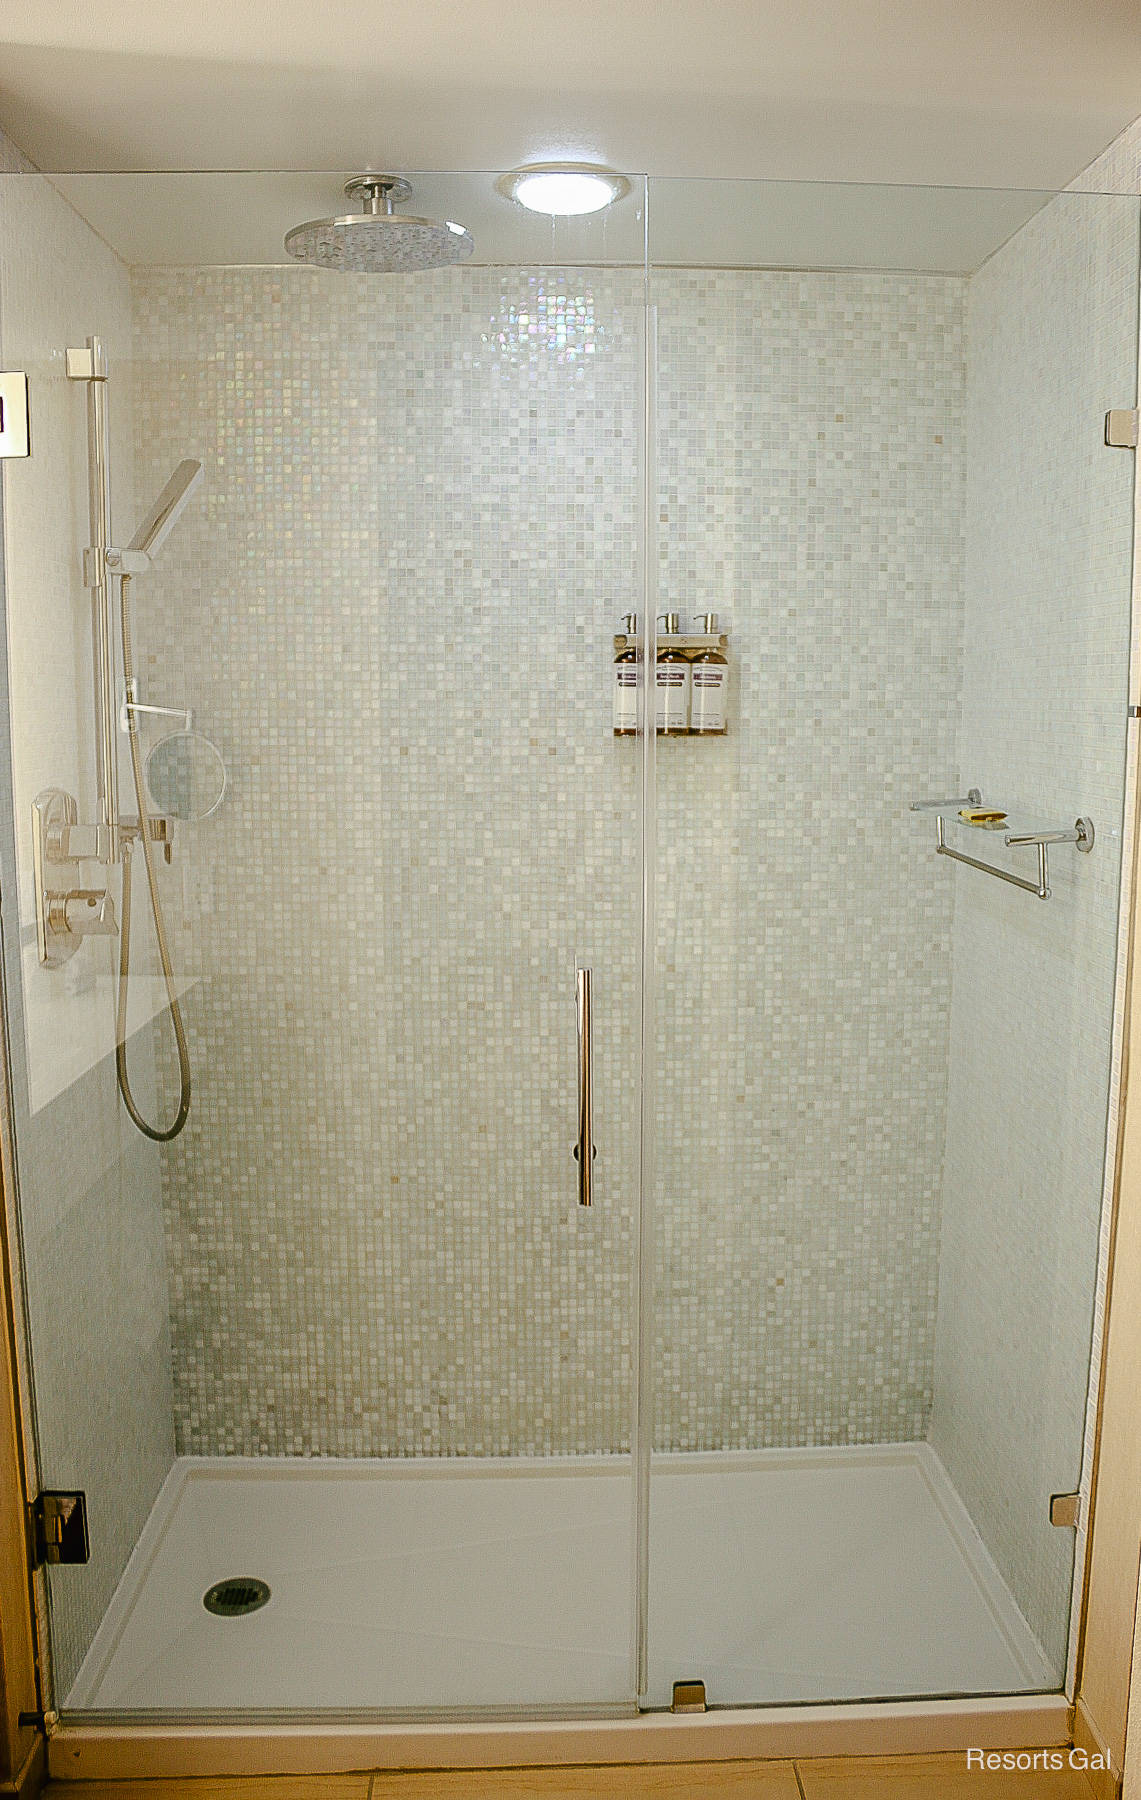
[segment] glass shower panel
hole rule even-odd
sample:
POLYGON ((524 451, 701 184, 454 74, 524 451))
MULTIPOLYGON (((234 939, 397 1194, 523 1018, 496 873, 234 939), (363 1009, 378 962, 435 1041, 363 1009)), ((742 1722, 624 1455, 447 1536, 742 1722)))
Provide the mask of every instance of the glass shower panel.
POLYGON ((632 1419, 641 889, 641 743, 610 730, 614 620, 639 608, 645 218, 640 184, 603 217, 562 222, 524 213, 485 176, 412 175, 412 213, 467 226, 477 246, 469 263, 407 274, 343 272, 291 263, 281 247, 290 226, 355 209, 331 175, 5 176, 0 297, 4 365, 30 371, 34 455, 4 475, 11 825, 4 833, 3 894, 23 1244, 43 1486, 86 1491, 92 1560, 47 1579, 55 1703, 66 1711, 632 1707, 633 1699, 632 1419), (59 835, 100 821, 92 658, 86 408, 106 409, 110 502, 108 575, 120 820, 136 819, 128 1068, 146 1118, 171 1122, 180 1078, 154 940, 120 700, 119 574, 128 571, 134 668, 133 715, 149 772, 153 848, 193 1079, 186 1129, 159 1145, 134 1129, 117 1094, 114 1030, 123 869, 103 838, 59 835), (580 967, 593 975, 593 1205, 579 1205, 580 1068, 575 1006, 580 967), (69 955, 41 964, 36 893, 64 877, 69 955), (204 471, 178 516, 139 523, 186 458, 204 471), (32 801, 58 788, 76 807, 43 825, 41 879, 33 877, 32 801), (217 806, 192 803, 193 769, 218 768, 186 725, 215 746, 227 779, 217 806))
POLYGON ((1104 443, 1104 412, 1136 398, 1138 202, 1135 198, 737 183, 651 182, 651 300, 657 311, 658 614, 677 614, 694 708, 706 704, 710 649, 721 643, 729 676, 727 730, 656 737, 654 1124, 657 1176, 648 1219, 654 1301, 649 1559, 648 1704, 669 1705, 673 1681, 704 1680, 710 1705, 1051 1690, 1064 1680, 1075 1532, 1050 1525, 1050 1496, 1079 1489, 1107 1128, 1126 747, 1133 457, 1104 443), (1041 832, 1062 834, 1049 849, 1048 899, 1038 894, 1041 832), (1093 820, 1093 846, 1076 842, 1079 816, 1093 820))

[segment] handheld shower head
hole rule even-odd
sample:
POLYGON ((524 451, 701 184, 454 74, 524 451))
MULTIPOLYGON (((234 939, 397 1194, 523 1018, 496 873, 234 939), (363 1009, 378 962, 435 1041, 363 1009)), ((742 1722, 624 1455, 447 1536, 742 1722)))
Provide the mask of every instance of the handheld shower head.
POLYGON ((178 466, 136 532, 128 547, 128 551, 139 553, 153 560, 180 516, 188 500, 203 478, 202 463, 192 459, 184 459, 178 466))

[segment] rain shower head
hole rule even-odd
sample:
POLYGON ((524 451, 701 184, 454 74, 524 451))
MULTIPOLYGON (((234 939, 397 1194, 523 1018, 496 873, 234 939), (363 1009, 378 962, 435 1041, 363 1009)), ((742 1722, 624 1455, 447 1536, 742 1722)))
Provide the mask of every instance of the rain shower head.
POLYGON ((203 475, 202 463, 192 459, 186 459, 179 464, 136 532, 127 550, 137 552, 151 559, 158 553, 203 475))
POLYGON ((456 264, 473 254, 474 241, 463 225, 395 214, 394 204, 408 198, 412 190, 406 180, 392 175, 366 175, 349 180, 344 189, 346 198, 361 201, 363 212, 308 222, 290 229, 283 242, 287 253, 298 261, 342 272, 412 272, 456 264))

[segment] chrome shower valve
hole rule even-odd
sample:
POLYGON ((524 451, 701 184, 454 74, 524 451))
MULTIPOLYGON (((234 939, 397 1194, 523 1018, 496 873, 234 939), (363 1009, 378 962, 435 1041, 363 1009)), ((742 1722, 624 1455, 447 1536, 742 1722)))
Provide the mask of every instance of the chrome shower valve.
POLYGON ((119 930, 113 899, 106 890, 92 889, 74 889, 48 895, 48 918, 52 929, 60 935, 82 936, 115 936, 119 930))

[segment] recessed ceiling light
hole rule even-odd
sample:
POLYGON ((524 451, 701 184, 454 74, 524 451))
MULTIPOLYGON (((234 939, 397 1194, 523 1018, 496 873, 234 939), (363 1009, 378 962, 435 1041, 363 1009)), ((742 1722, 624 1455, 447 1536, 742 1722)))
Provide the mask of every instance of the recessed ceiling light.
POLYGON ((524 166, 501 177, 496 183, 497 190, 532 211, 562 216, 587 214, 601 210, 629 192, 631 184, 625 177, 607 169, 588 164, 572 163, 537 163, 524 166))

